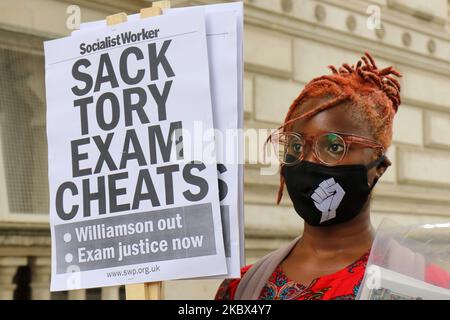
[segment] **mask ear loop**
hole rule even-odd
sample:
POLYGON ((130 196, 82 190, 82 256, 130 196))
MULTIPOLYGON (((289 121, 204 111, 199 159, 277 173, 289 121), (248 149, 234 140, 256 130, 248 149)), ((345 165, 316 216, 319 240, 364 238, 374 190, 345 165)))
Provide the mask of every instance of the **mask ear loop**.
MULTIPOLYGON (((370 163, 366 166, 367 170, 369 170, 373 168, 377 167, 386 160, 387 160, 387 156, 383 154, 382 156, 381 156, 376 160, 370 163)), ((370 186, 370 191, 371 193, 373 189, 377 183, 379 179, 377 178, 375 178, 373 183, 371 187, 370 186)))
POLYGON ((367 170, 369 170, 373 168, 377 167, 383 162, 386 160, 387 160, 387 156, 383 154, 383 155, 379 157, 379 158, 374 161, 370 163, 366 166, 367 170))

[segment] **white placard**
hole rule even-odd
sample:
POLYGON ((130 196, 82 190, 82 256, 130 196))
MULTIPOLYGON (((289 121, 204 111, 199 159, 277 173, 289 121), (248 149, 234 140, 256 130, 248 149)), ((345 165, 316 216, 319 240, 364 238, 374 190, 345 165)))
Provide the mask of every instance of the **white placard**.
POLYGON ((204 14, 198 11, 160 16, 78 34, 45 43, 47 110, 47 128, 49 155, 50 215, 52 238, 52 273, 51 290, 55 291, 218 275, 227 273, 219 203, 214 142, 194 138, 195 146, 185 142, 186 134, 192 135, 200 123, 205 131, 213 128, 204 14))
MULTIPOLYGON (((219 185, 222 192, 220 196, 221 211, 225 250, 227 259, 228 274, 213 277, 228 278, 240 278, 240 268, 245 264, 244 247, 243 183, 243 172, 242 157, 243 99, 243 60, 242 56, 243 46, 242 34, 243 30, 243 2, 230 3, 168 9, 163 10, 163 14, 167 14, 199 11, 205 13, 211 86, 214 126, 219 132, 220 139, 216 140, 218 153, 219 170, 219 185)), ((77 34, 95 29, 106 28, 106 20, 82 23, 79 30, 75 31, 71 34, 77 34)), ((139 13, 128 16, 128 21, 135 21, 140 19, 139 13)))

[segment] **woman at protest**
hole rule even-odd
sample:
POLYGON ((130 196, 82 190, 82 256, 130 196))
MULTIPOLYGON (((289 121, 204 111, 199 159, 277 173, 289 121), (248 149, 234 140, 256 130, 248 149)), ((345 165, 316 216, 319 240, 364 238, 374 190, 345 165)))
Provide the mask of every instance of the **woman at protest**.
MULTIPOLYGON (((279 205, 285 187, 299 216, 305 221, 303 234, 288 245, 268 254, 253 265, 249 265, 241 269, 242 279, 224 279, 216 294, 216 300, 249 299, 276 300, 282 299, 299 300, 348 300, 355 299, 363 278, 375 233, 370 218, 370 194, 377 182, 391 164, 386 153, 391 143, 394 117, 401 103, 399 83, 396 78, 402 76, 392 67, 378 68, 372 56, 367 52, 354 67, 344 63, 340 69, 330 66, 332 74, 313 79, 293 102, 288 111, 283 126, 268 139, 281 159, 280 184, 277 200, 279 205)), ((445 287, 450 284, 450 279, 444 271, 434 266, 427 266, 425 273, 425 280, 445 287)))

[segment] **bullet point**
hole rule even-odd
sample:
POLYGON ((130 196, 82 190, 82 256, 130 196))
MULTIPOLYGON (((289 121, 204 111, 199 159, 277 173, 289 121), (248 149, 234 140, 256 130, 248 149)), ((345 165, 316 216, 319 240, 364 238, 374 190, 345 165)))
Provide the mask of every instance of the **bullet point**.
POLYGON ((65 260, 67 263, 71 263, 73 259, 73 258, 72 254, 69 253, 65 255, 65 260))
POLYGON ((71 241, 71 234, 69 233, 65 233, 63 239, 64 237, 64 241, 67 243, 71 241))

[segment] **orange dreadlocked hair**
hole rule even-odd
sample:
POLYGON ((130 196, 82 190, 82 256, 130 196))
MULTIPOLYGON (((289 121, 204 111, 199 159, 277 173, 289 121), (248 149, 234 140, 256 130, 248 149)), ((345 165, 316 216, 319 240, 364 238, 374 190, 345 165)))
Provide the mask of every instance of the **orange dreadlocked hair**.
MULTIPOLYGON (((366 51, 364 56, 357 62, 356 67, 344 63, 338 70, 333 66, 328 66, 332 70, 332 75, 325 75, 314 79, 309 82, 299 96, 294 100, 289 109, 283 125, 283 131, 289 131, 294 121, 312 117, 322 111, 338 105, 345 106, 352 109, 350 115, 358 121, 362 121, 369 126, 376 140, 381 143, 386 150, 391 145, 392 135, 393 119, 401 103, 400 90, 400 83, 392 75, 399 77, 403 76, 391 66, 380 70, 377 66, 371 54, 366 51), (299 107, 304 100, 315 97, 329 97, 328 101, 304 113, 299 107)), ((284 188, 284 178, 280 173, 280 184, 277 199, 277 205, 281 200, 284 188)))

